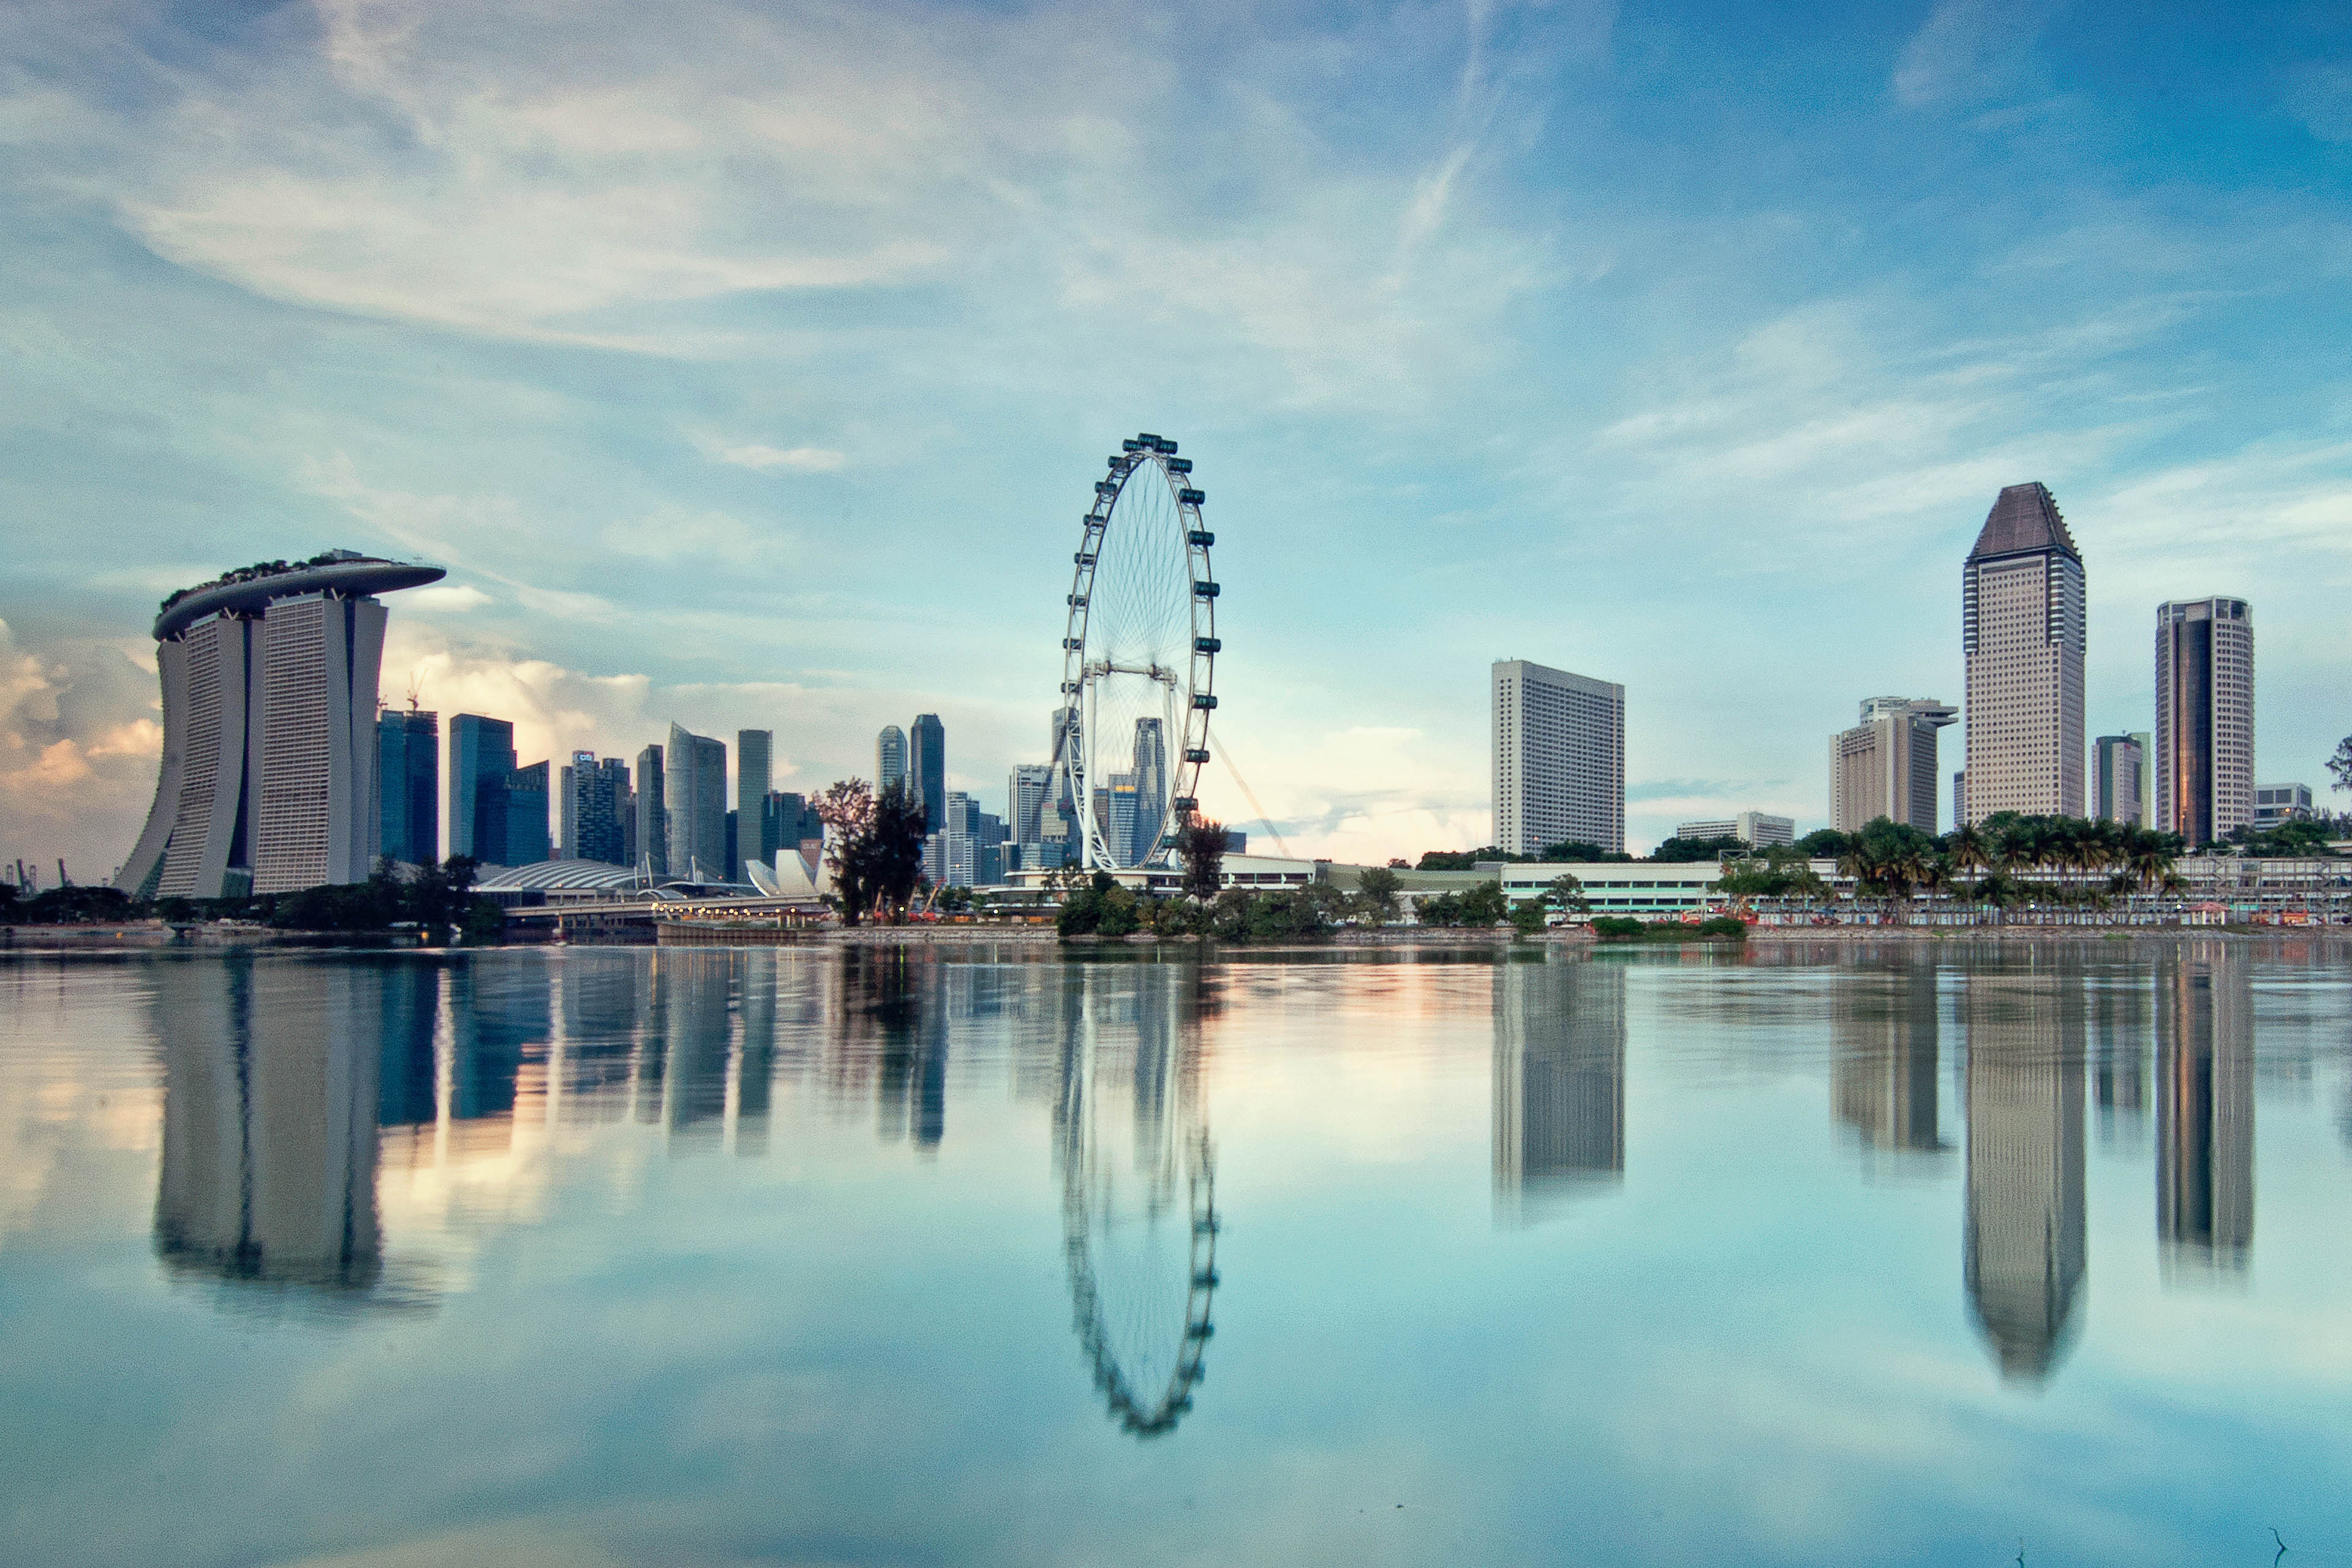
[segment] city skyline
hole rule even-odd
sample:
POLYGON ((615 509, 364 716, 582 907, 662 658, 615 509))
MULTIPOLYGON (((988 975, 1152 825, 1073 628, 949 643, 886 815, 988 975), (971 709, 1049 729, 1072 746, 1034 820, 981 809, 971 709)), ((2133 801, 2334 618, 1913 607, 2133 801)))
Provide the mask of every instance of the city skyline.
MULTIPOLYGON (((1300 23, 1331 78, 1301 76, 1226 19, 1186 29, 1197 86, 1279 106, 1284 132, 1239 150, 1223 185, 1165 179, 1210 132, 1191 91, 1116 96, 1063 75, 1074 38, 1032 16, 972 17, 958 47, 916 27, 810 41, 761 18, 675 78, 517 46, 540 26, 423 24, 396 48, 341 11, 243 14, 200 36, 173 12, 114 12, 100 33, 33 17, 11 39, 50 98, 10 163, 12 318, 31 341, 8 415, 35 454, 5 477, 17 545, 0 590, 10 681, 0 721, 0 805, 26 853, 103 877, 135 837, 161 736, 139 627, 155 597, 220 565, 338 542, 445 563, 453 578, 394 617, 383 685, 437 711, 508 715, 526 758, 634 753, 673 719, 699 733, 773 730, 780 788, 859 775, 879 716, 936 710, 960 738, 951 787, 987 792, 1033 750, 1037 690, 1052 687, 1059 588, 1087 477, 1123 429, 1168 429, 1216 468, 1229 643, 1217 729, 1294 848, 1365 861, 1483 837, 1488 783, 1451 650, 1469 639, 1626 682, 1629 839, 1749 808, 1820 820, 1819 740, 1868 691, 1956 691, 1950 568, 1993 489, 2032 475, 2056 489, 2090 555, 2087 732, 2147 728, 2147 612, 2183 595, 2242 595, 2263 615, 2263 774, 2313 779, 2336 734, 2344 645, 2328 604, 2352 536, 2352 459, 2334 425, 2344 355, 2328 274, 2347 143, 2305 35, 2172 11, 2179 47, 2156 59, 2113 17, 2055 16, 1995 40, 1958 4, 1758 33, 1704 9, 1433 15, 1400 36, 1369 15, 1300 23), (875 157, 802 188, 793 158, 719 105, 791 105, 875 157), (970 84, 946 123, 880 123, 869 106, 936 79, 970 84), (1181 349, 1107 353, 1107 325, 1164 310, 1181 349), (1412 108, 1362 135, 1360 77, 1412 108), (1099 167, 1060 132, 1077 121, 1120 129, 1099 167), (642 177, 690 209, 655 224, 626 197, 642 177), (485 72, 511 85, 488 121, 466 118, 485 72), (544 225, 501 225, 525 188, 551 204, 544 225), (222 356, 278 344, 267 385, 222 356), (113 349, 111 322, 173 323, 113 349), (618 144, 550 132, 596 119, 618 144)), ((1152 59, 1114 7, 1077 30, 1111 58, 1152 59)), ((734 25, 731 8, 687 5, 670 26, 689 40, 734 25)), ((1203 805, 1239 820, 1238 792, 1212 766, 1203 805)), ((572 25, 633 37, 642 20, 591 9, 572 25)))

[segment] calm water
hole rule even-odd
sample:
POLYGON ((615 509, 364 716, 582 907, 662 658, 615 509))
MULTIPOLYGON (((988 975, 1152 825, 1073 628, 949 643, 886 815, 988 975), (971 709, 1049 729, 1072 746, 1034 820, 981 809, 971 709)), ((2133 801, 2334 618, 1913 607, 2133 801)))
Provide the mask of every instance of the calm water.
POLYGON ((609 950, 15 961, 0 968, 0 1561, 50 1564, 1958 1563, 2248 1563, 2352 1557, 2352 975, 2340 949, 2190 943, 1712 963, 1647 954, 1533 963, 984 963, 869 953, 609 950))

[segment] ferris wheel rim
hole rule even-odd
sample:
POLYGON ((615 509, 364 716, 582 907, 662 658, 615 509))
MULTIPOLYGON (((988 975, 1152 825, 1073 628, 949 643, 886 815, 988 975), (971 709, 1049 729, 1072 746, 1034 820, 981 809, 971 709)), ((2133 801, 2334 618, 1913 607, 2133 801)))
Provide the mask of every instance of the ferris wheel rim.
POLYGON ((1215 539, 1202 519, 1205 494, 1192 477, 1192 461, 1177 458, 1178 443, 1145 432, 1121 442, 1121 451, 1108 460, 1108 476, 1095 484, 1095 499, 1085 515, 1066 611, 1060 700, 1061 732, 1048 788, 1057 793, 1065 783, 1076 820, 1078 864, 1087 868, 1128 869, 1163 861, 1174 845, 1174 829, 1197 811, 1199 772, 1209 757, 1209 718, 1215 709, 1214 666, 1222 646, 1214 620, 1219 592, 1210 555, 1215 539), (1132 862, 1113 851, 1093 808, 1094 779, 1098 770, 1092 754, 1095 740, 1088 710, 1103 679, 1117 674, 1173 679, 1176 668, 1121 668, 1115 658, 1096 659, 1093 634, 1097 567, 1111 541, 1111 527, 1131 483, 1153 477, 1165 487, 1183 537, 1189 626, 1181 700, 1160 741, 1178 742, 1166 765, 1167 794, 1150 845, 1132 862))

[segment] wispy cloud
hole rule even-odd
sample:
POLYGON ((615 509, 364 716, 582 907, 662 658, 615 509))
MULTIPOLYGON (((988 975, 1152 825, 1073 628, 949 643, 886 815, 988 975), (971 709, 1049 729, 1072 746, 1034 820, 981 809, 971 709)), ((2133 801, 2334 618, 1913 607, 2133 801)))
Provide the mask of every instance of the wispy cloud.
POLYGON ((845 460, 843 452, 827 448, 806 446, 785 448, 754 444, 717 447, 717 454, 722 461, 759 471, 783 469, 803 472, 829 472, 840 468, 845 460))

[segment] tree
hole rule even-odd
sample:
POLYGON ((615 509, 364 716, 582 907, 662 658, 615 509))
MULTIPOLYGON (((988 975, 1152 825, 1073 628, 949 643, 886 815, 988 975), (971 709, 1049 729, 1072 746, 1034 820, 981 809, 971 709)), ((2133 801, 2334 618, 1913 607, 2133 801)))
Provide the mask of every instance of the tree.
POLYGON ((1576 914, 1590 913, 1590 905, 1580 880, 1570 873, 1563 873, 1552 879, 1541 901, 1548 908, 1566 913, 1576 914))
POLYGON ((866 882, 863 846, 873 826, 876 802, 866 782, 856 777, 832 784, 817 797, 814 806, 825 827, 824 858, 845 924, 858 925, 873 898, 866 882))
POLYGON ((2333 789, 2338 791, 2352 790, 2352 735, 2342 740, 2326 765, 2334 780, 2333 789))
POLYGON ((1364 911, 1375 924, 1385 924, 1393 921, 1397 915, 1401 880, 1393 868, 1368 868, 1360 875, 1358 897, 1364 911))
POLYGON ((1808 858, 1838 859, 1846 853, 1848 847, 1847 835, 1833 829, 1823 828, 1811 833, 1797 841, 1796 847, 1808 858))
POLYGON ((1222 824, 1209 821, 1195 814, 1189 816, 1176 836, 1176 848, 1184 871, 1181 888, 1183 894, 1203 903, 1214 899, 1223 889, 1223 861, 1226 847, 1226 830, 1222 824))
POLYGON ((887 914, 894 923, 903 923, 906 910, 921 879, 923 852, 929 828, 924 806, 909 799, 903 786, 895 783, 886 787, 877 801, 870 827, 860 850, 865 883, 877 910, 887 914))
POLYGON ((1480 883, 1461 893, 1461 909, 1464 925, 1481 928, 1490 928, 1503 921, 1508 913, 1508 901, 1499 881, 1480 883))
POLYGON ((1658 863, 1690 863, 1719 859, 1724 853, 1739 853, 1748 847, 1736 837, 1722 836, 1704 838, 1688 838, 1671 837, 1662 841, 1652 852, 1649 858, 1658 863))

